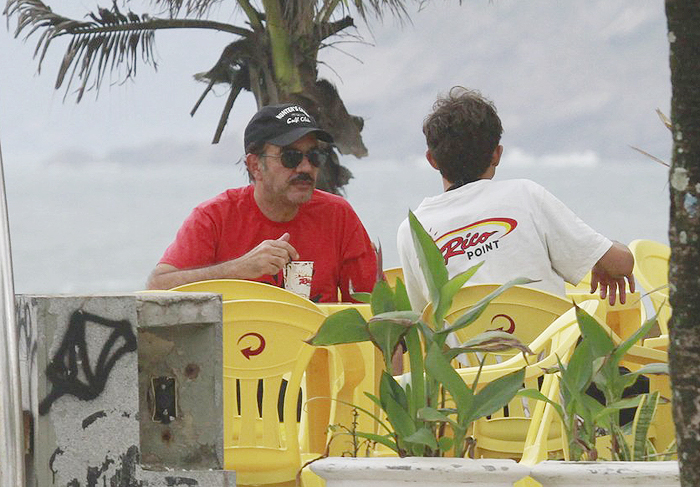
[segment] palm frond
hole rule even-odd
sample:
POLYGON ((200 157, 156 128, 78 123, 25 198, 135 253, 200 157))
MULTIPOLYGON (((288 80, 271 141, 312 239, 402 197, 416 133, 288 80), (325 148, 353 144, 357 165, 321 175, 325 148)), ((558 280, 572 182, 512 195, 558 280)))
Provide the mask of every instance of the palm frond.
POLYGON ((197 18, 201 18, 205 16, 215 4, 222 3, 224 0, 153 0, 154 5, 163 5, 170 14, 171 17, 177 17, 184 9, 184 16, 194 16, 197 18))
MULTIPOLYGON (((81 80, 75 101, 80 102, 87 88, 98 91, 106 73, 116 69, 121 70, 123 81, 135 76, 139 58, 145 64, 157 68, 154 51, 154 34, 157 29, 190 28, 211 29, 228 32, 243 37, 249 36, 253 31, 228 24, 201 19, 161 19, 145 14, 139 15, 131 11, 121 12, 114 1, 111 9, 98 8, 96 13, 90 13, 87 21, 79 21, 56 14, 40 0, 9 0, 4 11, 8 18, 17 17, 16 37, 25 32, 25 39, 39 31, 43 31, 36 44, 35 55, 39 57, 38 64, 39 72, 49 46, 55 38, 65 35, 72 36, 59 69, 55 84, 56 90, 65 84, 67 94, 76 75, 81 80)), ((194 8, 195 0, 186 0, 185 8, 194 8)), ((200 7, 207 2, 199 0, 200 7)))
POLYGON ((6 15, 17 17, 16 37, 26 30, 26 39, 38 30, 43 30, 35 50, 35 56, 39 56, 39 71, 50 44, 55 38, 68 34, 72 35, 56 78, 55 89, 59 88, 66 82, 66 95, 76 74, 81 81, 77 94, 77 102, 81 100, 90 80, 93 80, 89 87, 98 89, 106 73, 119 66, 123 71, 125 80, 135 75, 139 55, 145 64, 156 66, 153 49, 154 31, 143 27, 153 18, 145 14, 140 16, 130 11, 122 13, 114 2, 111 9, 98 8, 96 13, 90 13, 88 21, 79 21, 56 14, 40 0, 16 0, 7 3, 6 15))

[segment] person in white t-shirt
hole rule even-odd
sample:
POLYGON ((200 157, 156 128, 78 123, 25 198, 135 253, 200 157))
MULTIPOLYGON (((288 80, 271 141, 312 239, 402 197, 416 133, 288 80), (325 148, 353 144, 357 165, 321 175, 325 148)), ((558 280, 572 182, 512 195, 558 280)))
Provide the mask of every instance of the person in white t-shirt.
MULTIPOLYGON (((614 305, 618 293, 621 304, 625 302, 626 280, 634 293, 633 267, 635 258, 627 247, 596 232, 543 187, 532 181, 524 179, 493 181, 503 150, 500 141, 502 126, 493 104, 478 92, 455 86, 447 95, 438 99, 422 125, 428 148, 426 154, 428 162, 441 173, 445 192, 436 196, 425 198, 414 213, 441 250, 451 277, 483 261, 482 265, 468 283, 503 283, 517 277, 525 277, 536 280, 531 286, 560 295, 565 295, 564 281, 577 285, 588 271, 592 271, 591 294, 599 288, 600 295, 614 305)), ((408 219, 399 226, 397 241, 407 289, 413 310, 421 310, 430 300, 412 241, 408 219)))

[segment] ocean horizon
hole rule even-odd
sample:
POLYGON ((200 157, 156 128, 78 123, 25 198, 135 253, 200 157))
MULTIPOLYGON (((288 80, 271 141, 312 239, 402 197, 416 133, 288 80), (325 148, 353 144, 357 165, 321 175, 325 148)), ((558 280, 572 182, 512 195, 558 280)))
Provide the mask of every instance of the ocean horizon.
MULTIPOLYGON (((10 223, 15 292, 19 294, 95 293, 128 292, 143 289, 148 275, 174 237, 179 226, 195 205, 229 188, 247 184, 247 176, 241 164, 229 163, 125 164, 106 162, 87 164, 65 163, 18 163, 5 153, 5 178, 10 223)), ((497 179, 528 178, 542 184, 596 230, 613 239, 628 244, 631 240, 642 238, 668 243, 669 202, 668 169, 641 156, 625 161, 604 162, 589 153, 532 158, 514 150, 505 155, 496 175, 497 179)), ((406 160, 343 160, 355 176, 346 187, 346 196, 364 223, 372 240, 382 245, 385 269, 399 265, 395 236, 400 223, 424 198, 442 192, 440 177, 421 156, 406 160)))

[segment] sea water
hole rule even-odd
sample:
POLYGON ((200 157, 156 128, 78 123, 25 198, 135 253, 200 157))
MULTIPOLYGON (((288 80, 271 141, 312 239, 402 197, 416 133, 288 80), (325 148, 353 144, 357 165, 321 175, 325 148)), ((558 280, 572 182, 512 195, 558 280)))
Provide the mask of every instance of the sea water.
MULTIPOLYGON (((193 163, 188 165, 99 163, 91 164, 7 163, 5 169, 11 232, 16 293, 88 293, 133 291, 143 289, 147 276, 173 238, 181 223, 194 206, 228 188, 247 184, 247 177, 242 167, 233 163, 193 163)), ((626 243, 638 238, 646 238, 668 243, 669 200, 668 169, 642 158, 638 160, 605 162, 595 161, 590 164, 559 164, 503 160, 496 178, 529 178, 545 186, 590 225, 610 238, 626 243)), ((407 160, 351 160, 346 163, 355 176, 346 189, 346 197, 356 210, 374 241, 382 244, 385 268, 399 265, 395 239, 396 230, 410 208, 415 208, 423 198, 443 191, 440 177, 420 156, 407 160)))

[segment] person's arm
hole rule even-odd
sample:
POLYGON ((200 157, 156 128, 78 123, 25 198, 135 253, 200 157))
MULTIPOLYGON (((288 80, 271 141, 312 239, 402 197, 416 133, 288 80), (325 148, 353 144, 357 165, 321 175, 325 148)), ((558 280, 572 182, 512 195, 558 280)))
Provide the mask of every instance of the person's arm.
POLYGON ((591 270, 591 293, 593 293, 599 288, 601 300, 607 297, 611 305, 615 304, 617 294, 619 293, 619 297, 620 303, 624 304, 626 300, 626 286, 625 279, 628 283, 630 292, 635 292, 635 284, 633 274, 634 258, 631 252, 625 245, 615 241, 610 248, 597 262, 591 270))
POLYGON ((263 275, 275 275, 291 260, 299 259, 298 251, 289 243, 290 234, 286 233, 276 240, 265 240, 241 257, 209 266, 191 269, 180 269, 167 263, 159 263, 148 277, 147 289, 169 289, 187 283, 212 279, 254 279, 263 275))

